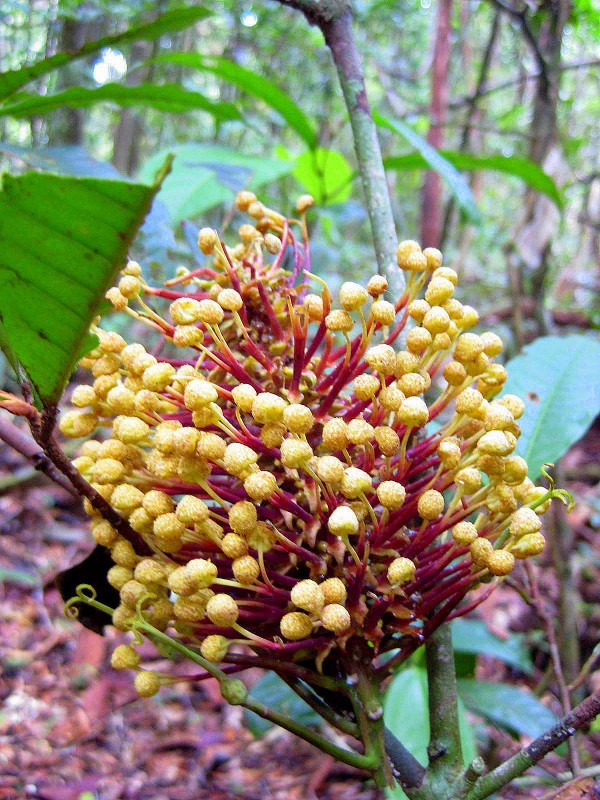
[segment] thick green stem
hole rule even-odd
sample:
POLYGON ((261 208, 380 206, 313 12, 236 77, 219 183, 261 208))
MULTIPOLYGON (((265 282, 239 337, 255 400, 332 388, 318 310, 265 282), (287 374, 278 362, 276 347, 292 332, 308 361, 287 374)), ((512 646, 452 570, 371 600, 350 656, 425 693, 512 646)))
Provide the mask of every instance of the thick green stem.
POLYGON ((329 724, 342 732, 359 739, 359 732, 357 724, 351 720, 338 714, 326 703, 307 685, 296 679, 285 676, 280 676, 297 695, 305 702, 321 717, 329 724))
POLYGON ((405 285, 403 273, 396 264, 397 239, 389 193, 377 132, 367 97, 363 69, 353 33, 351 3, 347 0, 278 0, 283 4, 300 10, 311 23, 319 27, 330 49, 338 74, 353 133, 354 145, 372 233, 379 272, 387 279, 390 293, 395 299, 401 296, 405 285))
POLYGON ((429 751, 431 772, 442 772, 450 778, 456 778, 462 769, 462 754, 459 725, 458 708, 458 690, 450 626, 446 624, 438 628, 431 636, 425 646, 429 693, 430 738, 429 751))

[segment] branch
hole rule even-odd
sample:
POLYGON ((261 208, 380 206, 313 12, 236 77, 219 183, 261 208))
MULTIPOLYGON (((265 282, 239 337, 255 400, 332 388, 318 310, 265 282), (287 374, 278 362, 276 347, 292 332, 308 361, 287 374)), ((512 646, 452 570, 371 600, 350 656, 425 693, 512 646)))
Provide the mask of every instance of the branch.
POLYGON ((404 790, 421 786, 425 778, 426 772, 425 768, 419 762, 396 737, 386 726, 384 729, 384 740, 386 753, 391 763, 394 776, 404 790))
POLYGON ((31 463, 35 470, 44 474, 75 497, 79 498, 79 494, 65 477, 54 466, 48 457, 34 441, 8 420, 0 416, 0 439, 14 450, 22 455, 31 463))
POLYGON ((578 730, 586 725, 600 714, 600 691, 597 691, 577 706, 554 726, 535 740, 528 746, 486 775, 477 780, 472 790, 464 796, 464 800, 483 800, 522 774, 532 766, 536 764, 546 755, 568 739, 578 730))
POLYGON ((528 23, 526 9, 520 11, 501 0, 490 0, 491 4, 496 8, 512 17, 518 24, 528 45, 532 51, 538 67, 539 76, 545 94, 548 94, 550 83, 548 74, 546 61, 541 51, 538 43, 528 23))
POLYGON ((349 116, 352 129, 356 154, 372 233, 379 272, 386 277, 392 295, 399 298, 404 288, 404 278, 396 263, 396 252, 397 240, 390 199, 376 127, 372 117, 366 91, 363 71, 352 29, 351 3, 347 0, 278 0, 284 5, 300 10, 310 23, 319 27, 331 52, 337 71, 349 116))

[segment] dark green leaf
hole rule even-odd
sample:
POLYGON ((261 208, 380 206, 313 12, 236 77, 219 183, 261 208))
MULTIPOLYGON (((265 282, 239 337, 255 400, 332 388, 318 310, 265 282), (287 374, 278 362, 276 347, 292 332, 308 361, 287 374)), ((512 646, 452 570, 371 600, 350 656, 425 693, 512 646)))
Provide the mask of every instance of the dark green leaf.
POLYGON ((205 56, 191 53, 176 53, 161 55, 152 61, 173 63, 204 71, 211 72, 229 83, 234 84, 243 91, 261 100, 277 112, 294 131, 312 148, 316 147, 317 135, 311 123, 304 113, 283 90, 263 76, 249 70, 225 58, 205 56))
POLYGON ((219 121, 242 120, 241 114, 233 104, 214 102, 197 92, 188 91, 177 84, 169 84, 157 86, 150 84, 141 84, 137 86, 127 86, 116 83, 110 83, 97 88, 74 87, 52 95, 43 95, 21 93, 14 98, 14 102, 0 107, 0 116, 27 117, 42 115, 63 107, 79 108, 87 107, 99 102, 110 102, 122 107, 142 105, 171 113, 184 113, 196 110, 206 111, 219 121))
POLYGON ((311 194, 319 205, 345 202, 351 195, 353 172, 348 162, 341 152, 321 147, 307 151, 300 155, 296 162, 296 166, 293 174, 307 192, 311 194))
MULTIPOLYGON (((488 170, 500 172, 520 178, 525 184, 549 197, 561 209, 564 201, 553 179, 538 165, 527 159, 510 156, 495 155, 489 156, 477 156, 456 151, 443 150, 438 153, 458 170, 471 171, 488 170)), ((430 166, 426 158, 420 153, 412 153, 406 155, 388 158, 384 162, 386 169, 395 170, 403 170, 426 169, 430 166)))
POLYGON ((80 177, 90 177, 125 180, 126 178, 114 167, 110 163, 98 161, 90 156, 83 147, 76 145, 67 145, 44 148, 37 148, 23 147, 0 142, 0 151, 17 157, 35 169, 80 177))
POLYGON ((452 624, 452 638, 455 651, 466 654, 483 655, 494 657, 526 674, 532 674, 533 666, 528 650, 523 641, 523 637, 517 634, 511 634, 509 638, 502 639, 490 632, 485 623, 481 620, 467 619, 457 619, 452 624))
POLYGON ((467 708, 474 713, 515 735, 522 735, 535 738, 540 735, 558 721, 556 715, 541 703, 539 699, 530 692, 519 689, 512 685, 467 679, 461 679, 459 683, 459 692, 467 708))
POLYGON ((160 16, 153 22, 136 27, 119 34, 108 36, 86 43, 79 49, 72 52, 60 52, 48 58, 43 59, 32 65, 0 74, 0 99, 6 98, 31 81, 73 61, 98 51, 106 47, 111 47, 128 42, 144 40, 152 41, 166 33, 181 30, 208 16, 211 12, 198 6, 192 7, 181 7, 160 16))
POLYGON ((375 111, 373 115, 377 125, 384 127, 399 135, 404 139, 419 153, 430 169, 438 173, 446 183, 459 206, 471 222, 479 225, 483 221, 468 183, 456 168, 422 137, 417 134, 408 126, 400 120, 389 120, 375 111))
MULTIPOLYGON (((427 675, 426 671, 423 667, 412 666, 399 670, 386 690, 384 704, 384 719, 388 728, 423 765, 427 765, 428 761, 427 747, 429 743, 429 721, 427 675)), ((466 765, 476 757, 477 751, 473 731, 467 719, 462 703, 459 703, 459 720, 464 761, 466 765)), ((399 786, 387 790, 386 796, 392 800, 407 800, 405 793, 399 786)))
POLYGON ((246 155, 229 148, 209 145, 189 143, 161 151, 144 163, 140 174, 141 180, 147 180, 164 160, 166 153, 173 153, 175 157, 172 170, 163 185, 158 197, 168 209, 173 223, 194 217, 222 203, 232 203, 236 191, 247 187, 254 190, 271 183, 292 171, 294 164, 280 159, 246 155))
POLYGON ((4 176, 0 200, 0 326, 10 352, 22 366, 43 403, 57 403, 86 341, 89 327, 118 269, 123 266, 128 248, 158 189, 133 183, 64 177, 39 173, 28 173, 18 177, 4 176))
MULTIPOLYGON (((322 719, 280 678, 274 672, 267 672, 253 687, 250 692, 250 696, 271 708, 289 716, 294 720, 304 725, 322 725, 322 719)), ((246 725, 256 738, 262 735, 273 725, 252 712, 244 711, 246 725)))
POLYGON ((509 375, 504 391, 519 395, 526 403, 526 410, 519 422, 522 432, 516 452, 528 461, 530 478, 537 478, 544 463, 555 463, 586 431, 600 410, 600 343, 592 338, 579 333, 564 337, 552 336, 539 338, 525 348, 524 352, 506 364, 509 375))

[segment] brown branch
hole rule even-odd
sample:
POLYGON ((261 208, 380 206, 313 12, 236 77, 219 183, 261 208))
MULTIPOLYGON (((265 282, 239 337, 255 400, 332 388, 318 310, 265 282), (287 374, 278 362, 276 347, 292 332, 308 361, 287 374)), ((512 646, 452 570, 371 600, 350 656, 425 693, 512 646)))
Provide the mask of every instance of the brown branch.
MULTIPOLYGON (((525 567, 528 579, 530 591, 530 604, 544 625, 549 646, 552 665, 558 687, 562 712, 567 715, 571 710, 571 700, 564 674, 555 629, 554 621, 548 609, 541 596, 536 575, 533 566, 526 562, 525 567)), ((570 767, 573 775, 579 776, 581 768, 577 746, 574 738, 570 738, 568 742, 570 767)))
POLYGON ((600 691, 597 691, 577 706, 555 725, 512 757, 486 775, 477 780, 472 790, 464 796, 464 800, 483 800, 522 774, 532 766, 538 763, 541 759, 575 734, 575 732, 587 725, 600 714, 600 691))
POLYGON ((0 439, 17 452, 24 456, 32 465, 34 469, 44 474, 75 497, 79 497, 78 493, 71 484, 54 466, 49 458, 37 444, 34 440, 21 431, 10 420, 0 417, 0 439))
POLYGON ((509 5, 501 0, 488 0, 494 7, 510 16, 515 20, 521 29, 524 38, 532 51, 538 67, 538 75, 545 94, 549 94, 550 83, 546 61, 542 53, 538 43, 529 25, 527 17, 527 8, 519 10, 509 5))

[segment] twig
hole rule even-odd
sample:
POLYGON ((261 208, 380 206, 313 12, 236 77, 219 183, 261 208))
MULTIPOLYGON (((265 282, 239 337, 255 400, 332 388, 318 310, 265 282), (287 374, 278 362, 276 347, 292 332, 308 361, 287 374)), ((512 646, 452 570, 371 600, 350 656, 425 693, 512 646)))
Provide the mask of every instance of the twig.
POLYGON ((419 786, 423 783, 426 773, 425 769, 387 727, 384 730, 384 740, 386 753, 391 763, 394 776, 398 781, 404 790, 419 786))
POLYGON ((366 91, 363 71, 352 28, 351 2, 344 0, 278 0, 283 4, 301 11, 310 23, 319 27, 331 52, 338 74, 352 129, 356 154, 370 222, 379 272, 386 277, 392 295, 400 296, 404 288, 403 273, 398 269, 395 258, 397 240, 390 199, 376 127, 372 117, 366 91))
MULTIPOLYGON (((560 653, 555 633, 554 622, 540 594, 538 582, 533 566, 529 563, 525 563, 530 589, 530 603, 538 616, 543 621, 549 646, 553 669, 557 681, 563 715, 571 711, 571 702, 562 667, 560 653)), ((575 738, 570 738, 568 742, 570 767, 574 775, 579 776, 581 767, 575 738)))
POLYGON ((512 757, 486 775, 477 780, 473 789, 464 796, 464 800, 484 800, 498 790, 539 762, 546 755, 571 737, 577 731, 589 723, 600 714, 600 690, 578 705, 555 725, 512 757))
POLYGON ((0 439, 27 459, 32 465, 35 470, 44 474, 75 497, 79 497, 78 493, 69 481, 54 466, 49 458, 35 441, 20 430, 11 421, 0 415, 0 439))
POLYGON ((510 16, 515 20, 521 29, 524 38, 532 51, 538 67, 538 75, 545 94, 547 95, 549 91, 550 85, 546 61, 541 51, 538 43, 529 25, 527 17, 527 8, 519 10, 509 5, 501 0, 488 0, 496 8, 510 16))

